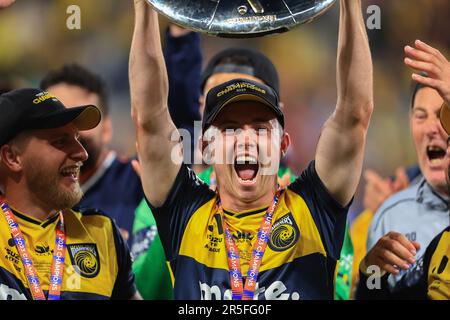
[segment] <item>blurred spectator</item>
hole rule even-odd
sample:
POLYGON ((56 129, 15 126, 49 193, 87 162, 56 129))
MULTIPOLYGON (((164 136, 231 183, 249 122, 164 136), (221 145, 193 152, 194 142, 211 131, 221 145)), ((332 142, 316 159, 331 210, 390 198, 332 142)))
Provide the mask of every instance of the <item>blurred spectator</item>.
POLYGON ((423 254, 426 248, 433 238, 448 225, 449 221, 448 201, 450 192, 447 184, 445 171, 447 142, 448 135, 444 130, 439 119, 439 113, 444 101, 450 101, 450 64, 440 52, 417 40, 414 48, 407 46, 405 50, 407 57, 404 63, 428 75, 413 74, 412 78, 417 81, 412 99, 412 107, 410 117, 411 130, 417 153, 418 163, 423 176, 420 182, 394 195, 381 205, 374 217, 370 229, 367 243, 368 253, 361 263, 360 269, 362 273, 367 273, 366 266, 377 265, 385 271, 392 274, 389 278, 389 284, 392 289, 405 273, 423 254))
MULTIPOLYGON (((365 299, 419 299, 450 300, 450 273, 445 271, 448 266, 448 249, 450 245, 450 227, 447 227, 434 238, 428 246, 423 256, 416 264, 413 268, 409 269, 395 285, 394 288, 390 288, 388 281, 389 272, 381 277, 378 290, 368 290, 367 286, 359 285, 358 298, 365 299)), ((450 136, 450 109, 444 104, 441 108, 440 113, 442 126, 450 136)), ((450 140, 447 140, 447 150, 445 158, 445 175, 447 184, 450 190, 450 140)), ((411 245, 406 238, 401 239, 402 235, 397 234, 398 240, 405 246, 411 245)), ((391 248, 396 245, 392 238, 395 234, 391 234, 391 239, 384 239, 390 242, 391 248)), ((367 282, 367 276, 362 272, 362 284, 367 282)), ((447 100, 450 106, 450 99, 447 100)), ((450 80, 448 88, 450 90, 450 80)))

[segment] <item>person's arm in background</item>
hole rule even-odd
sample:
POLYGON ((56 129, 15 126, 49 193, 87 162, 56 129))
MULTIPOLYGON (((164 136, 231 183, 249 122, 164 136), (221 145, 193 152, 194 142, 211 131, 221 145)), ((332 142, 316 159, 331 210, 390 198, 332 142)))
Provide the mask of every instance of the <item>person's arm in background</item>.
POLYGON ((374 214, 384 201, 393 194, 404 189, 409 186, 409 181, 410 181, 405 169, 402 167, 397 168, 395 173, 395 177, 384 178, 374 171, 375 170, 367 169, 364 173, 365 186, 364 195, 364 208, 370 210, 374 214))
POLYGON ((365 25, 362 15, 361 0, 341 0, 337 65, 337 84, 338 100, 333 115, 328 119, 323 128, 319 140, 316 153, 316 167, 317 173, 331 195, 343 206, 347 206, 354 195, 361 176, 366 137, 373 108, 373 73, 372 60, 365 25))
POLYGON ((202 57, 200 38, 199 34, 174 25, 170 25, 166 34, 166 38, 164 50, 164 55, 167 68, 169 87, 169 95, 168 99, 169 111, 172 119, 177 128, 182 128, 188 130, 191 134, 191 142, 194 143, 193 135, 194 131, 194 121, 200 120, 199 106, 201 77, 202 57))

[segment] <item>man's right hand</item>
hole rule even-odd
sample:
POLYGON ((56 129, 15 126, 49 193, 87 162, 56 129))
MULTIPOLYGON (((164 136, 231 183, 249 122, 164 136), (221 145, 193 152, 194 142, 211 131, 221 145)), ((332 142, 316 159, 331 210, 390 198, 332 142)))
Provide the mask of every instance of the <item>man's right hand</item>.
MULTIPOLYGON (((369 251, 361 263, 361 266, 367 267, 375 265, 384 271, 396 275, 400 273, 399 269, 408 270, 413 264, 417 263, 415 257, 417 252, 420 248, 420 244, 417 242, 408 240, 404 235, 396 232, 390 232, 379 239, 375 246, 369 251)), ((360 270, 365 274, 367 270, 360 270)))

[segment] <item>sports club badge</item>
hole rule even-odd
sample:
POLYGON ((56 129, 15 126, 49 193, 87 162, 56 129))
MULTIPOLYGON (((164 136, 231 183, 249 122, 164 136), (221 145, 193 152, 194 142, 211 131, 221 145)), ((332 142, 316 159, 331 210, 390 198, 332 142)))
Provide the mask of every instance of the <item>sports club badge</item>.
POLYGON ((268 244, 270 249, 278 252, 286 250, 294 246, 298 239, 300 234, 299 230, 291 213, 288 214, 275 221, 273 225, 272 230, 268 244))
POLYGON ((96 244, 68 244, 67 247, 72 264, 77 272, 82 276, 86 278, 93 278, 97 276, 100 270, 100 260, 96 244))

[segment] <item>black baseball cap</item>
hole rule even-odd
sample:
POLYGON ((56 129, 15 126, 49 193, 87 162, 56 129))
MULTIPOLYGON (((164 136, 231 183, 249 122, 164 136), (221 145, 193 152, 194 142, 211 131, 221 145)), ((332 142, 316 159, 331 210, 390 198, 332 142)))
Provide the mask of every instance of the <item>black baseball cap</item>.
POLYGON ((274 65, 270 59, 258 50, 246 48, 229 48, 220 52, 211 58, 204 70, 202 76, 201 89, 203 90, 209 77, 217 73, 240 73, 253 76, 263 81, 267 85, 274 89, 279 96, 279 78, 278 73, 274 65), (242 60, 242 64, 230 61, 242 60), (230 63, 226 61, 229 57, 230 63))
POLYGON ((45 91, 39 89, 29 88, 24 88, 11 91, 0 95, 0 146, 4 145, 18 134, 26 130, 37 129, 49 129, 61 127, 66 125, 72 123, 81 131, 93 129, 98 125, 101 119, 101 112, 96 106, 92 105, 81 106, 72 108, 66 108, 56 97, 45 91))
POLYGON ((247 79, 233 79, 233 80, 226 82, 211 89, 208 93, 206 99, 206 103, 203 116, 202 127, 203 133, 209 128, 223 108, 231 103, 239 101, 254 101, 259 102, 263 105, 269 107, 275 114, 282 127, 284 128, 284 115, 280 107, 278 95, 274 89, 264 84, 247 79))

